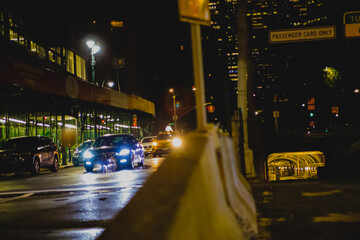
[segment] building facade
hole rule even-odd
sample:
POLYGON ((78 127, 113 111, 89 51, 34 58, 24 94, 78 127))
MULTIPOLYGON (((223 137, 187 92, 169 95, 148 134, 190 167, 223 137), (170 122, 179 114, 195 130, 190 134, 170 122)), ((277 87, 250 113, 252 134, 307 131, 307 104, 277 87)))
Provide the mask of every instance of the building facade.
MULTIPOLYGON (((11 11, 5 6, 1 6, 0 11, 0 99, 0 141, 15 137, 39 135, 51 137, 58 145, 71 148, 88 139, 94 139, 101 135, 108 133, 132 133, 138 138, 153 134, 153 121, 155 114, 155 107, 153 103, 142 98, 120 92, 118 88, 113 89, 103 84, 109 80, 97 74, 97 84, 91 83, 90 58, 90 51, 85 53, 83 48, 76 48, 75 45, 84 45, 86 43, 68 44, 64 41, 57 43, 41 37, 33 23, 11 11)), ((110 66, 110 76, 112 66, 110 66)))

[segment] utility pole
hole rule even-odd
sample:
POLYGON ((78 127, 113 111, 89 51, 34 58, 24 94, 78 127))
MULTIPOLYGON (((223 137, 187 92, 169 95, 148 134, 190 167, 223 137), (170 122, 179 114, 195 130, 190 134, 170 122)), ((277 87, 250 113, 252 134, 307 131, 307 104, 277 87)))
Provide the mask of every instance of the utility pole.
POLYGON ((202 57, 201 36, 201 32, 200 25, 195 23, 191 23, 191 30, 192 52, 193 56, 194 74, 194 78, 195 86, 197 90, 195 93, 196 105, 197 126, 198 130, 205 130, 207 122, 205 106, 205 88, 204 81, 203 66, 202 57))
POLYGON ((238 109, 240 114, 238 115, 241 116, 242 114, 242 118, 238 121, 242 121, 243 131, 243 141, 243 145, 245 161, 246 177, 255 177, 256 173, 255 172, 253 155, 253 151, 249 148, 248 141, 248 130, 247 123, 248 109, 247 105, 248 101, 247 98, 248 88, 247 90, 248 72, 247 64, 248 62, 248 33, 246 21, 246 0, 239 0, 238 29, 238 49, 239 53, 238 62, 238 109))

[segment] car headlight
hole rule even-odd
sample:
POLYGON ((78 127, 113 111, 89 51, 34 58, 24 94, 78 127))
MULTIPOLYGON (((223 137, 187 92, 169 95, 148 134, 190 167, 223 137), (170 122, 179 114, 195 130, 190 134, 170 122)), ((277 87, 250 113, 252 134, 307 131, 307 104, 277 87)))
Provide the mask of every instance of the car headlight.
POLYGON ((128 155, 130 152, 130 150, 128 149, 123 149, 117 154, 120 156, 128 155))
POLYGON ((159 144, 157 142, 153 142, 152 145, 153 146, 157 146, 159 144))
POLYGON ((86 158, 91 158, 95 156, 90 152, 91 151, 86 150, 83 155, 85 159, 86 158))
POLYGON ((182 144, 182 140, 179 138, 177 137, 173 139, 172 142, 173 146, 176 147, 180 147, 182 144))
POLYGON ((85 161, 85 165, 92 165, 92 162, 90 160, 86 160, 88 161, 85 161))

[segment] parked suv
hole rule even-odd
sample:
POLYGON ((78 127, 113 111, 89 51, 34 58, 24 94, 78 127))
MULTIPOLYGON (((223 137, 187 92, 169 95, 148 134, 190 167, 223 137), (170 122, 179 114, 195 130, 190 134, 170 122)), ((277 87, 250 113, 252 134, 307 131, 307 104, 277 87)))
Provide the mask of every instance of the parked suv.
POLYGON ((17 174, 28 171, 35 175, 40 174, 40 168, 49 168, 55 173, 58 169, 58 163, 59 157, 58 152, 58 148, 50 138, 41 136, 28 136, 24 137, 19 137, 10 139, 5 141, 0 149, 0 173, 9 173, 13 172, 17 174))

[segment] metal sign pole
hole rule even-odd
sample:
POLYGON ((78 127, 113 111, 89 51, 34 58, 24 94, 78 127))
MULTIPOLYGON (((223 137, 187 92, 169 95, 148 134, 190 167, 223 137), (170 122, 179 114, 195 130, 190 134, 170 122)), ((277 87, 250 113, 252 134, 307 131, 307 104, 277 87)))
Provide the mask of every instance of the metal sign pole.
POLYGON ((200 25, 195 23, 191 23, 191 30, 192 50, 193 56, 194 76, 194 80, 196 89, 195 93, 196 105, 197 126, 198 130, 205 130, 207 122, 206 116, 205 105, 205 99, 204 76, 203 71, 202 52, 201 41, 201 34, 200 25))

